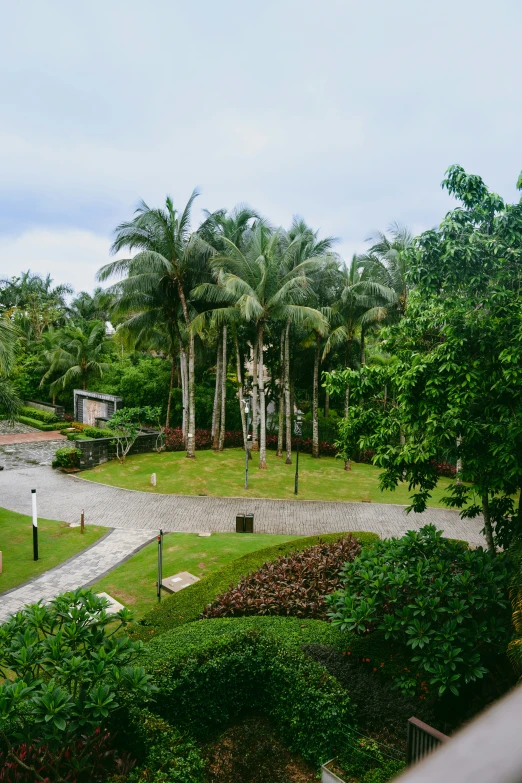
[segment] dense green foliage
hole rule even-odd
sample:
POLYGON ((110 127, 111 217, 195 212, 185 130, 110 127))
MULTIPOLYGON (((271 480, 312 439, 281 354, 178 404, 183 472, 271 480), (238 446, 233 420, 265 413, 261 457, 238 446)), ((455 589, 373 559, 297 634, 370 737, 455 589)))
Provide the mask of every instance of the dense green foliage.
POLYGON ((411 531, 400 539, 383 540, 344 566, 341 578, 345 585, 343 590, 327 599, 331 609, 330 617, 333 623, 343 629, 362 634, 383 629, 386 639, 397 641, 408 650, 411 671, 404 671, 395 677, 395 685, 406 693, 414 693, 424 681, 437 688, 440 696, 448 689, 457 696, 463 685, 483 677, 492 656, 505 652, 510 633, 507 591, 508 571, 504 557, 495 558, 483 550, 470 550, 464 543, 442 538, 442 533, 433 526, 426 526, 418 532, 411 531))
MULTIPOLYGON (((79 735, 93 735, 119 706, 118 698, 128 691, 146 698, 151 694, 150 678, 142 668, 133 665, 141 646, 124 635, 115 635, 116 631, 126 626, 131 616, 125 608, 115 616, 105 613, 109 602, 81 589, 58 597, 46 606, 35 604, 24 609, 0 626, 0 677, 4 680, 0 687, 0 744, 11 760, 23 768, 21 754, 27 745, 49 749, 51 753, 47 775, 53 780, 60 780, 65 750, 74 745, 79 735), (113 633, 107 635, 105 628, 116 619, 118 624, 113 633)), ((74 760, 80 770, 91 760, 87 744, 84 759, 80 755, 74 760)))
MULTIPOLYGON (((513 496, 522 488, 522 358, 520 354, 520 336, 522 332, 522 302, 519 281, 522 265, 522 202, 508 204, 488 190, 480 178, 455 165, 449 169, 443 185, 461 204, 446 216, 439 227, 418 237, 410 254, 410 291, 404 317, 384 334, 383 347, 395 358, 365 391, 361 380, 359 405, 352 408, 341 431, 342 449, 369 448, 375 452, 374 462, 383 468, 382 487, 393 488, 406 477, 413 492, 412 507, 421 512, 437 480, 436 463, 443 458, 461 466, 461 480, 451 487, 446 504, 461 509, 464 516, 473 517, 482 512, 489 547, 493 552, 496 543, 506 548, 522 526, 522 504, 515 513, 513 496)), ((344 386, 354 386, 353 374, 345 375, 344 386)))
POLYGON ((80 458, 82 452, 78 449, 70 447, 65 447, 56 450, 53 463, 53 467, 74 468, 78 467, 80 458))
MULTIPOLYGON (((344 733, 343 723, 349 725, 353 718, 353 709, 347 694, 323 668, 305 656, 296 643, 302 637, 297 622, 281 618, 276 626, 273 618, 247 618, 243 620, 209 620, 172 631, 150 642, 144 649, 141 660, 146 669, 152 673, 157 690, 153 709, 175 724, 188 730, 196 737, 205 738, 233 721, 246 711, 259 710, 270 716, 287 746, 315 764, 323 762, 332 756, 344 733)), ((307 624, 309 642, 314 638, 314 627, 318 628, 318 637, 324 640, 328 634, 323 623, 317 622, 317 626, 307 624)))
MULTIPOLYGON (((238 558, 228 565, 187 588, 163 600, 159 606, 148 613, 133 629, 133 634, 136 638, 147 639, 171 629, 197 620, 207 605, 214 601, 217 596, 237 584, 242 577, 254 571, 268 561, 274 561, 280 556, 284 556, 292 552, 297 552, 322 542, 333 542, 347 534, 340 533, 308 537, 260 550, 238 558)), ((378 535, 371 533, 351 533, 364 546, 378 541, 378 535)))

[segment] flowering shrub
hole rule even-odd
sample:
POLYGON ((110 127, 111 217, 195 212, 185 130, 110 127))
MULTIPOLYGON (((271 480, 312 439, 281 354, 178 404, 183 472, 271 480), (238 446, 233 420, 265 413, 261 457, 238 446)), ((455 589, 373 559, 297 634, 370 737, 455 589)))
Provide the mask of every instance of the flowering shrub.
POLYGON ((437 688, 440 695, 448 690, 457 695, 463 685, 483 677, 489 671, 485 664, 494 655, 505 651, 510 629, 507 592, 508 573, 503 556, 494 557, 481 549, 471 551, 465 543, 442 538, 442 533, 430 524, 419 531, 410 531, 401 538, 380 541, 370 549, 364 549, 356 559, 345 564, 341 576, 345 589, 327 598, 332 622, 342 629, 365 635, 377 630, 384 632, 385 638, 397 642, 410 660, 404 672, 395 678, 396 685, 405 693, 414 693, 425 680, 437 688))
POLYGON ((339 589, 340 585, 339 573, 344 563, 353 560, 361 551, 360 543, 350 535, 331 543, 323 543, 285 557, 280 557, 274 562, 265 563, 260 569, 242 579, 237 586, 220 596, 204 610, 202 617, 233 617, 255 615, 279 615, 305 618, 326 619, 326 611, 325 595, 339 589))

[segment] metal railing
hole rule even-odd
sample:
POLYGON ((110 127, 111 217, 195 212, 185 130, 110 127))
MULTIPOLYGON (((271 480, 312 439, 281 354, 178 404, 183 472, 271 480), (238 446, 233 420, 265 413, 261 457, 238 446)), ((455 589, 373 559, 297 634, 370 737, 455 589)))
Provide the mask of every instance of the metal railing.
POLYGON ((438 731, 415 717, 408 719, 407 734, 407 739, 406 762, 407 766, 414 764, 429 754, 440 745, 448 740, 448 736, 438 731))
POLYGON ((522 744, 521 740, 522 708, 522 687, 518 687, 485 711, 477 718, 419 763, 414 765, 396 780, 401 783, 522 783, 522 744))

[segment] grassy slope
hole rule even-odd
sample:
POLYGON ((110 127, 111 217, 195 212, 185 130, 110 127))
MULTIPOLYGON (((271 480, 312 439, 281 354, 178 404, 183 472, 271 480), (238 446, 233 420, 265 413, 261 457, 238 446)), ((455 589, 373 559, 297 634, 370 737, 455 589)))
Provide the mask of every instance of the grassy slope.
MULTIPOLYGON (((142 619, 141 624, 134 626, 133 635, 144 640, 148 640, 173 628, 181 626, 198 619, 205 606, 230 587, 238 583, 242 577, 254 571, 266 562, 313 545, 321 541, 333 541, 346 533, 296 538, 285 543, 282 536, 277 536, 280 542, 276 545, 256 551, 235 559, 200 581, 165 599, 142 619)), ((352 533, 364 544, 370 544, 379 539, 375 533, 352 533)))
POLYGON ((78 528, 70 528, 68 524, 44 519, 38 519, 39 541, 39 561, 33 561, 32 522, 30 517, 6 510, 0 508, 0 549, 3 561, 3 571, 0 575, 0 593, 13 587, 56 566, 73 555, 92 544, 106 532, 105 528, 94 526, 86 526, 83 536, 78 528))
MULTIPOLYGON (((179 452, 158 454, 154 453, 128 457, 123 465, 115 460, 83 473, 81 477, 100 483, 141 491, 192 495, 264 497, 268 498, 295 499, 294 490, 295 464, 288 466, 271 451, 267 452, 268 470, 260 471, 258 467, 259 456, 256 452, 250 462, 249 489, 244 488, 245 463, 243 449, 228 449, 220 454, 209 450, 198 452, 196 461, 187 460, 184 453, 179 452), (157 478, 157 487, 151 487, 150 476, 155 471, 157 478)), ((381 492, 378 487, 380 469, 369 464, 352 463, 352 471, 344 471, 342 461, 331 457, 323 457, 318 460, 301 453, 299 461, 299 500, 358 501, 380 503, 409 504, 409 492, 406 484, 402 484, 393 492, 381 492)), ((441 478, 438 488, 434 491, 430 506, 441 506, 441 499, 450 480, 441 478)))
MULTIPOLYGON (((168 577, 182 571, 188 571, 199 578, 207 576, 236 559, 257 550, 294 540, 296 536, 224 533, 214 534, 209 538, 200 538, 194 533, 171 533, 164 536, 163 562, 163 576, 168 577)), ((156 591, 157 569, 157 544, 155 540, 125 563, 118 567, 95 584, 93 589, 97 592, 105 591, 125 605, 136 612, 137 619, 157 604, 156 591)), ((169 595, 164 593, 164 600, 169 595)))

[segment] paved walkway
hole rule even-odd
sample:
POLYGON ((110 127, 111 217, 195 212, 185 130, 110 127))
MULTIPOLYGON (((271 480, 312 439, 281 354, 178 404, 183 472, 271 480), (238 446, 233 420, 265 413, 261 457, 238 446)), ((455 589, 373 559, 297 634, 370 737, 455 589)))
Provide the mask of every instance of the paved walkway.
POLYGON ((255 531, 261 533, 308 535, 342 531, 373 531, 382 537, 399 536, 407 531, 431 523, 444 530, 446 536, 466 540, 475 545, 486 544, 480 533, 483 524, 481 519, 461 520, 457 512, 443 509, 429 509, 424 513, 406 515, 402 506, 366 503, 300 501, 283 501, 264 499, 222 498, 168 495, 139 492, 115 488, 57 472, 45 467, 27 468, 0 472, 0 506, 23 513, 31 514, 31 488, 37 489, 38 513, 40 517, 69 522, 78 522, 83 508, 87 523, 128 530, 137 530, 200 532, 204 531, 223 532, 235 530, 235 517, 237 513, 254 513, 255 531))
POLYGON ((22 586, 14 589, 0 596, 0 622, 6 620, 9 615, 19 610, 26 604, 36 603, 39 599, 46 603, 58 594, 78 588, 98 579, 132 554, 153 538, 152 530, 114 530, 86 550, 22 586))
POLYGON ((0 445, 7 445, 25 443, 66 440, 68 439, 57 430, 49 431, 45 432, 36 430, 34 433, 17 433, 0 435, 0 445))
POLYGON ((0 468, 7 470, 38 465, 51 465, 56 450, 64 445, 65 437, 58 431, 44 432, 16 421, 13 425, 6 421, 0 421, 0 468))

